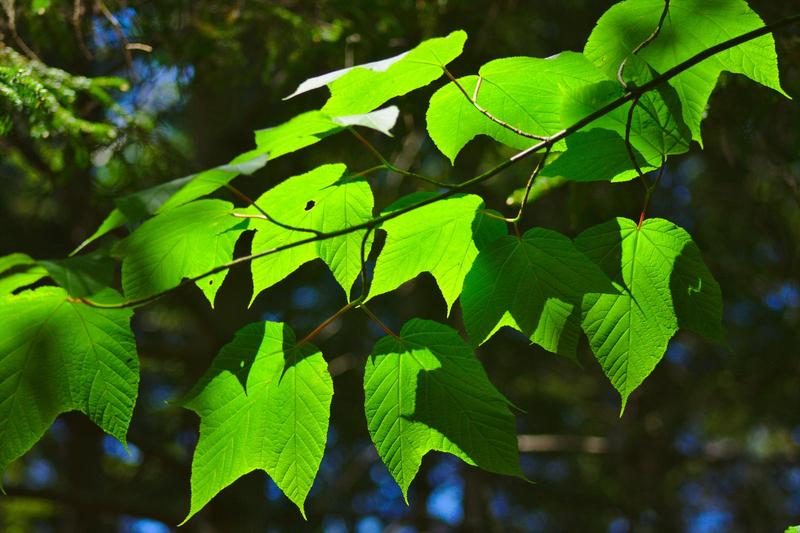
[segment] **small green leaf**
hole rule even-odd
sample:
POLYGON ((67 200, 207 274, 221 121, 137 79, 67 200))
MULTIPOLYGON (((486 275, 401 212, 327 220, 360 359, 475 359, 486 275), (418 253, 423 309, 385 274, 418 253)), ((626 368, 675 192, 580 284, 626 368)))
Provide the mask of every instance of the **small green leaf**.
POLYGON ((577 346, 581 331, 581 302, 586 293, 614 292, 610 282, 599 268, 575 248, 571 240, 556 232, 541 228, 534 228, 525 233, 522 238, 507 236, 493 242, 480 252, 466 278, 460 300, 464 315, 464 323, 468 334, 475 344, 482 344, 503 326, 509 326, 525 334, 533 342, 550 351, 575 359, 577 346))
MULTIPOLYGON (((529 134, 542 136, 554 134, 563 127, 558 113, 564 93, 569 90, 605 79, 604 75, 579 53, 564 52, 548 58, 513 57, 494 60, 482 66, 478 76, 467 76, 458 80, 470 97, 476 97, 475 88, 480 78, 480 85, 477 92, 477 103, 497 118, 529 134)), ((463 147, 477 135, 487 135, 499 142, 520 150, 531 146, 540 141, 519 135, 484 116, 461 92, 455 84, 450 83, 438 90, 431 99, 426 115, 428 131, 436 146, 453 162, 463 147)))
POLYGON ((467 35, 462 31, 455 31, 447 36, 426 40, 413 49, 390 58, 339 70, 309 79, 300 84, 296 90, 287 99, 311 90, 328 85, 332 95, 322 108, 323 112, 336 116, 357 114, 370 112, 389 100, 429 84, 443 75, 443 67, 461 54, 467 35))
MULTIPOLYGON (((638 56, 659 72, 663 72, 694 55, 719 43, 763 26, 763 22, 744 0, 709 1, 687 0, 672 0, 665 21, 657 38, 639 52, 638 56)), ((677 91, 682 107, 682 115, 695 140, 701 141, 700 126, 708 100, 722 71, 742 74, 785 95, 780 85, 773 35, 765 35, 707 59, 671 79, 668 83, 677 91)), ((664 5, 664 0, 628 0, 614 5, 600 18, 585 47, 584 54, 611 78, 615 79, 620 63, 655 30, 664 5)))
MULTIPOLYGON (((233 207, 230 203, 218 200, 199 200, 162 213, 145 222, 127 238, 117 243, 113 249, 114 254, 122 258, 122 283, 126 298, 131 299, 144 298, 176 286, 184 279, 200 275, 223 263, 232 259, 234 246, 239 236, 246 228, 245 222, 233 216, 233 207)), ((214 295, 226 271, 219 277, 202 279, 197 282, 202 286, 210 280, 220 280, 209 288, 203 287, 212 304, 214 295)))
MULTIPOLYGON (((380 226, 387 234, 384 246, 376 262, 374 277, 370 289, 370 298, 389 292, 424 272, 428 272, 435 278, 447 305, 448 313, 461 291, 465 277, 478 253, 480 247, 506 234, 505 222, 485 216, 482 212, 484 205, 483 201, 478 195, 459 195, 432 203, 387 221, 380 226)), ((404 197, 387 207, 384 214, 431 197, 436 193, 418 192, 404 197)))
POLYGON ((81 411, 106 432, 124 443, 136 398, 139 378, 135 341, 129 325, 132 310, 100 310, 69 301, 66 291, 55 287, 42 287, 3 300, 0 306, 0 472, 29 449, 44 433, 59 414, 74 410, 81 411))
POLYGON ((296 343, 294 332, 285 324, 267 322, 250 324, 238 331, 234 339, 222 348, 211 367, 188 394, 183 404, 201 417, 200 436, 192 463, 191 490, 191 508, 185 521, 197 512, 221 490, 246 473, 259 469, 265 471, 305 516, 304 503, 322 459, 327 436, 333 387, 322 353, 314 345, 296 343))
POLYGON ((520 469, 514 418, 504 397, 491 383, 471 347, 451 328, 433 321, 414 319, 404 325, 398 338, 387 336, 377 342, 367 362, 364 379, 365 410, 369 432, 381 458, 400 487, 406 500, 409 486, 416 475, 423 458, 430 450, 453 454, 470 464, 492 472, 523 477, 520 469))
MULTIPOLYGON (((346 175, 346 166, 342 164, 331 164, 321 166, 304 174, 290 178, 268 191, 255 201, 257 205, 279 223, 293 227, 324 232, 331 232, 347 228, 370 220, 372 216, 373 198, 370 186, 364 179, 349 179, 346 175)), ((349 298, 351 288, 361 269, 361 246, 366 230, 358 230, 337 237, 301 245, 252 261, 253 287, 253 300, 262 291, 280 281, 304 264, 319 257, 326 263, 349 298)), ((268 250, 312 237, 314 233, 291 230, 261 219, 250 219, 250 228, 256 230, 252 244, 253 253, 268 250)), ((257 217, 260 213, 254 206, 243 211, 257 217)), ((368 254, 371 247, 370 238, 364 251, 368 254)))
POLYGON ((592 349, 612 383, 621 394, 623 411, 629 396, 653 370, 664 354, 668 343, 680 326, 717 339, 721 338, 722 301, 719 287, 700 257, 699 251, 686 231, 664 219, 647 219, 639 228, 633 220, 619 218, 588 229, 576 237, 576 245, 612 279, 619 290, 617 294, 590 294, 584 300, 583 326, 592 349))

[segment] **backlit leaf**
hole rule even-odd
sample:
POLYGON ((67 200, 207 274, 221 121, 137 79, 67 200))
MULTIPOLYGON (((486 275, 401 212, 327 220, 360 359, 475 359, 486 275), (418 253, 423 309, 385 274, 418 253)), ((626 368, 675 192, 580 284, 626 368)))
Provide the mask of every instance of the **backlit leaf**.
POLYGON ((184 402, 185 407, 197 413, 201 417, 200 436, 192 461, 191 506, 187 520, 202 508, 221 490, 243 475, 255 470, 264 470, 304 515, 304 502, 318 470, 326 443, 333 387, 322 353, 314 345, 297 343, 294 332, 283 323, 265 322, 251 324, 238 331, 234 339, 222 348, 209 369, 189 393, 184 402))
POLYGON ((45 432, 59 414, 74 410, 81 411, 106 432, 124 443, 136 398, 139 378, 135 341, 129 325, 132 310, 102 310, 69 301, 66 291, 55 287, 42 287, 3 300, 0 306, 0 472, 29 449, 45 432))
POLYGON ((369 431, 381 458, 400 487, 406 500, 409 485, 415 477, 424 456, 431 450, 453 454, 470 464, 492 472, 523 477, 520 471, 514 418, 504 397, 491 383, 471 347, 451 328, 433 321, 414 319, 404 325, 398 338, 387 336, 377 342, 367 362, 364 379, 365 409, 369 431))

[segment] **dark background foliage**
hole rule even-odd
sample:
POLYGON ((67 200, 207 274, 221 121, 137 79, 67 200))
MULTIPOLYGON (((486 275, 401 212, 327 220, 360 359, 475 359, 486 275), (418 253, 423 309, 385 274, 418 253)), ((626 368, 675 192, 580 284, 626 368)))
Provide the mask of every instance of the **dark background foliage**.
MULTIPOLYGON (((359 313, 346 314, 315 340, 330 362, 336 392, 326 456, 307 505, 308 522, 262 473, 250 474, 219 495, 183 531, 443 531, 453 529, 480 531, 781 531, 800 517, 800 106, 740 77, 722 76, 703 126, 705 149, 671 159, 650 211, 690 230, 723 289, 728 346, 715 346, 691 334, 678 334, 656 371, 633 397, 623 418, 618 417, 619 399, 584 344, 581 367, 530 346, 521 335, 505 331, 478 351, 491 379, 517 406, 523 469, 536 484, 485 474, 443 455, 429 455, 410 492, 410 509, 372 449, 363 415, 362 362, 381 333, 359 313)), ((469 34, 465 54, 450 66, 457 75, 470 74, 489 59, 514 55, 548 56, 563 50, 580 50, 596 19, 612 3, 586 0, 297 1, 55 1, 16 2, 16 29, 3 17, 3 45, 23 53, 0 66, 26 65, 25 45, 46 64, 74 75, 121 77, 107 88, 113 102, 82 92, 64 105, 79 119, 113 126, 113 132, 76 129, 3 102, 0 144, 0 256, 17 250, 42 259, 64 256, 90 234, 113 205, 112 197, 216 165, 251 147, 253 130, 273 125, 323 103, 325 90, 282 102, 301 80, 339 67, 394 55, 424 39, 463 27, 469 34), (146 43, 153 51, 126 50, 125 43, 146 43)), ((283 320, 304 335, 342 306, 341 294, 323 265, 314 263, 259 297, 249 309, 248 268, 235 269, 222 289, 214 312, 195 288, 185 288, 137 312, 133 320, 143 367, 140 394, 130 432, 130 454, 78 414, 63 415, 37 446, 6 472, 0 506, 0 531, 169 531, 188 510, 189 466, 199 424, 195 415, 170 403, 194 382, 236 330, 252 320, 283 320)), ((402 112, 394 140, 369 135, 399 165, 457 181, 470 177, 510 152, 486 139, 472 141, 452 169, 425 135, 424 110, 435 85, 399 99, 402 112)), ((528 210, 522 226, 542 225, 571 235, 614 216, 637 217, 641 204, 641 185, 571 184, 539 198, 528 210)), ((354 170, 374 165, 369 152, 344 134, 277 161, 236 184, 252 195, 323 162, 342 161, 354 170)), ((394 329, 415 315, 445 321, 445 306, 431 278, 424 276, 377 300, 373 309, 394 329)), ((776 36, 783 84, 789 94, 800 98, 800 27, 776 36)), ((524 165, 510 169, 479 189, 490 207, 510 212, 505 200, 528 176, 524 165)), ((378 208, 421 185, 385 172, 372 179, 378 208)), ((795 0, 750 1, 767 22, 795 13, 795 0)), ((52 86, 57 97, 70 85, 68 81, 52 86)), ((460 328, 458 307, 447 322, 460 328)))

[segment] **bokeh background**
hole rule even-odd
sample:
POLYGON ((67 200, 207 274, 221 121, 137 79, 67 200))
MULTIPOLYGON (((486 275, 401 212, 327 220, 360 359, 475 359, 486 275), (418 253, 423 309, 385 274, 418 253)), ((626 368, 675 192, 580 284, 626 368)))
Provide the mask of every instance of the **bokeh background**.
MULTIPOLYGON (((346 314, 317 338, 335 378, 332 423, 325 458, 307 504, 307 522, 262 472, 246 476, 222 493, 180 530, 203 532, 322 530, 332 532, 496 531, 607 532, 689 531, 693 533, 779 531, 800 519, 800 105, 741 77, 722 76, 703 126, 705 149, 670 159, 650 213, 679 223, 692 233, 723 290, 728 346, 713 345, 691 334, 677 334, 660 364, 619 417, 619 399, 583 342, 581 367, 528 345, 523 336, 504 330, 478 351, 493 383, 517 405, 522 468, 535 484, 483 473, 445 455, 429 454, 411 491, 409 508, 371 446, 363 414, 363 361, 381 332, 360 313, 346 314)), ((119 195, 223 163, 253 145, 252 132, 323 104, 325 90, 281 102, 302 79, 331 70, 396 54, 423 40, 463 27, 469 35, 465 53, 450 66, 457 75, 471 74, 490 59, 515 55, 548 56, 563 50, 581 50, 595 21, 612 2, 592 0, 397 0, 166 1, 26 0, 3 4, 0 82, 13 85, 13 70, 30 68, 33 54, 58 71, 32 71, 54 95, 63 113, 34 113, 0 98, 0 256, 16 250, 43 259, 65 256, 95 229, 119 195), (115 76, 123 80, 88 83, 74 76, 115 76)), ((190 387, 236 330, 253 320, 285 320, 300 334, 311 330, 342 305, 342 294, 322 263, 309 264, 247 306, 251 289, 247 267, 232 271, 213 312, 198 290, 188 287, 137 312, 133 322, 142 363, 140 394, 130 432, 130 454, 79 414, 62 415, 39 444, 6 472, 0 504, 0 531, 171 532, 188 511, 190 461, 199 423, 195 415, 168 403, 190 387)), ((485 138, 471 142, 451 168, 424 133, 426 102, 439 83, 396 100, 402 111, 394 139, 369 136, 396 164, 454 181, 469 178, 510 153, 485 138)), ((572 184, 539 197, 528 209, 522 226, 540 225, 572 235, 614 216, 637 217, 642 201, 641 185, 572 184)), ((353 170, 373 166, 373 157, 349 136, 340 134, 296 155, 284 157, 235 184, 252 195, 320 163, 343 161, 353 170)), ((458 311, 449 320, 431 277, 424 276, 377 300, 372 309, 394 330, 414 315, 444 321, 462 329, 458 311)), ((800 26, 776 36, 784 88, 800 98, 800 26)), ((490 207, 506 211, 507 196, 525 182, 526 168, 512 168, 479 188, 490 207)), ((382 172, 371 178, 378 208, 421 184, 382 172)), ((798 12, 797 0, 750 0, 767 22, 798 12)))

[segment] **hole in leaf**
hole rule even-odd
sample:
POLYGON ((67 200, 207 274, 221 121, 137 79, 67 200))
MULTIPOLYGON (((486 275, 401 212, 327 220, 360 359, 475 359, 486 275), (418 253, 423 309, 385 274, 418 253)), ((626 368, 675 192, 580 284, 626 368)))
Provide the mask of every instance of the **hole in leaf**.
POLYGON ((315 205, 315 201, 313 200, 309 200, 306 205, 305 207, 305 211, 308 211, 312 209, 315 205))
POLYGON ((213 285, 213 280, 209 280, 208 283, 209 285, 213 285))

